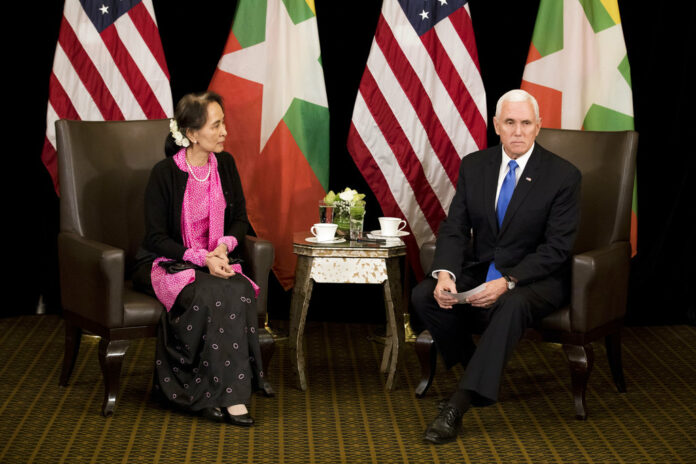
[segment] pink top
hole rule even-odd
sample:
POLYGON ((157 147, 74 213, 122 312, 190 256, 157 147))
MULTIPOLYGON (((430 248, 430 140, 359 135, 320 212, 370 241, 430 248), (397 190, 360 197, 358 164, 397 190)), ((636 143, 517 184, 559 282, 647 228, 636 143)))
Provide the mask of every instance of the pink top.
MULTIPOLYGON (((208 163, 202 166, 191 166, 193 176, 189 173, 182 207, 181 224, 183 243, 186 248, 183 259, 198 266, 205 267, 207 254, 222 243, 226 244, 229 253, 237 246, 237 239, 233 236, 224 236, 224 212, 226 204, 217 168, 217 158, 210 152, 208 163), (203 182, 195 180, 194 176, 199 179, 208 178, 203 182)), ((178 295, 185 286, 195 281, 195 271, 190 269, 170 274, 158 264, 168 259, 160 256, 153 263, 151 271, 152 284, 156 295, 169 312, 178 295)), ((173 158, 176 164, 182 171, 189 172, 185 156, 185 150, 183 147, 173 158)), ((244 275, 239 264, 230 266, 234 272, 244 275)), ((245 276, 251 283, 258 297, 259 287, 250 279, 245 276)))

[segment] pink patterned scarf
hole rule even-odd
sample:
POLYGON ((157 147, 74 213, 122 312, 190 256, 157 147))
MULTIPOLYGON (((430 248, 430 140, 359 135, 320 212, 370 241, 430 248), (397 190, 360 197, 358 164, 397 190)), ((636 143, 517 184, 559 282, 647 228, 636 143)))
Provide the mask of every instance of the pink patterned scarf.
MULTIPOLYGON (((192 190, 187 186, 182 204, 181 227, 183 243, 187 250, 183 258, 200 266, 205 266, 205 259, 207 252, 214 250, 220 243, 225 243, 230 252, 237 246, 237 238, 224 236, 224 215, 226 204, 218 171, 217 159, 214 154, 210 152, 208 161, 210 165, 210 176, 207 183, 208 193, 208 239, 207 250, 196 248, 201 245, 196 240, 201 238, 200 232, 195 231, 192 216, 196 203, 192 190)), ((154 260, 151 272, 152 285, 156 295, 169 311, 174 304, 178 295, 185 286, 195 281, 195 271, 191 269, 172 274, 168 274, 158 263, 168 259, 161 257, 154 260)), ((186 151, 184 147, 172 157, 178 168, 185 172, 189 171, 186 162, 186 151)), ((249 280, 258 296, 259 288, 253 281, 243 274, 240 264, 231 265, 233 271, 243 275, 249 280)))

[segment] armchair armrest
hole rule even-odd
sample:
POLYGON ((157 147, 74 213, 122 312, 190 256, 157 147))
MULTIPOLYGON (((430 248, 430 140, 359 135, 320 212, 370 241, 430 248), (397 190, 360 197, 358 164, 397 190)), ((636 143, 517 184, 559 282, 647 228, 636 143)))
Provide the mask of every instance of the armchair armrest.
POLYGON ((61 232, 58 236, 59 267, 61 284, 61 297, 63 308, 108 328, 121 326, 123 321, 123 294, 125 259, 124 251, 106 244, 84 238, 72 232, 61 232))
POLYGON ((244 270, 251 279, 259 285, 260 290, 257 302, 257 307, 259 316, 265 316, 267 309, 268 287, 269 273, 274 260, 274 249, 271 242, 251 236, 246 236, 244 243, 244 249, 240 251, 245 262, 244 270))
POLYGON ((571 307, 570 316, 572 332, 588 332, 609 322, 622 318, 625 314, 626 308, 630 261, 630 243, 621 241, 614 243, 607 247, 578 254, 573 257, 572 272, 571 307))
POLYGON ((436 241, 430 241, 425 243, 421 246, 420 253, 420 261, 424 274, 427 274, 431 267, 433 262, 435 253, 436 245, 436 241))

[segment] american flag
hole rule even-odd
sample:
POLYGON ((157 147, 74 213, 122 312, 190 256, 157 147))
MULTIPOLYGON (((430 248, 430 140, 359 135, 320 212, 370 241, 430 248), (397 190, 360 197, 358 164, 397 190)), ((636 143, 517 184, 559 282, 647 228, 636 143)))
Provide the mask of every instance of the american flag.
POLYGON ((418 249, 423 243, 433 239, 440 223, 445 217, 454 194, 460 161, 463 156, 486 146, 486 102, 468 4, 466 0, 384 0, 375 36, 358 92, 348 138, 348 150, 379 201, 384 215, 406 218, 411 234, 406 239, 412 263, 418 264, 418 249))
POLYGON ((58 188, 56 148, 55 121, 59 119, 92 120, 118 120, 169 118, 173 113, 168 71, 151 0, 66 0, 49 85, 46 137, 42 154, 42 160, 52 176, 57 192, 58 188))

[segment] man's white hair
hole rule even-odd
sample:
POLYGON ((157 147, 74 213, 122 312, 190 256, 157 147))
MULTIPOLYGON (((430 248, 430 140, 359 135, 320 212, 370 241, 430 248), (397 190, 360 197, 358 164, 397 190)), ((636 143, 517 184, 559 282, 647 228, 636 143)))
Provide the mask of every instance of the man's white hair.
POLYGON ((532 104, 537 122, 540 120, 539 107, 537 102, 535 98, 530 94, 524 90, 518 89, 514 89, 507 92, 501 96, 497 102, 496 106, 496 110, 495 117, 499 119, 502 106, 503 102, 513 102, 528 101, 532 104))

